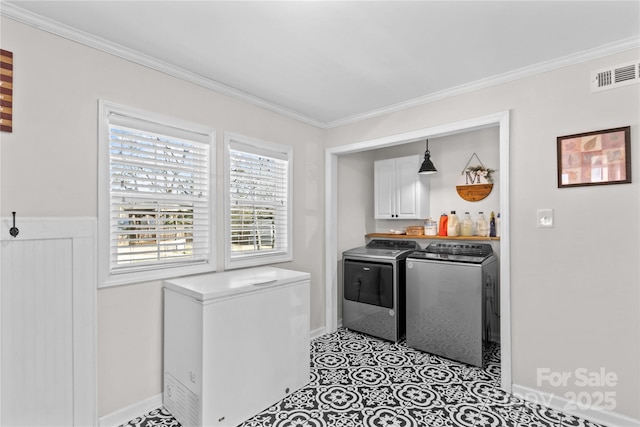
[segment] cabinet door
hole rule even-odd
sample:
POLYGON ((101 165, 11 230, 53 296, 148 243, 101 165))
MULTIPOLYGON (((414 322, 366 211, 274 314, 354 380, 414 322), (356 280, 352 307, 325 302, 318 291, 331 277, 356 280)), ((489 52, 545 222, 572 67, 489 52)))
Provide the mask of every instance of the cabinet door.
POLYGON ((420 197, 418 193, 419 189, 418 183, 419 179, 418 169, 420 165, 418 164, 419 156, 409 156, 395 159, 396 163, 396 181, 395 185, 396 189, 396 218, 405 219, 414 219, 419 218, 418 203, 420 197))
POLYGON ((389 219, 394 218, 395 212, 395 202, 396 198, 395 185, 395 159, 389 159, 374 162, 374 187, 375 219, 389 219))

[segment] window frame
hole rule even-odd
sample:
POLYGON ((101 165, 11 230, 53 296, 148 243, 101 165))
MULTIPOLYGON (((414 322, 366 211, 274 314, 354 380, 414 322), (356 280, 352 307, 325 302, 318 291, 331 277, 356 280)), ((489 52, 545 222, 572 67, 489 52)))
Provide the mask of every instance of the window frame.
POLYGON ((293 261, 293 147, 270 142, 230 132, 224 132, 224 203, 225 257, 225 269, 232 269, 272 264, 293 261), (231 185, 230 181, 231 167, 231 147, 234 142, 246 146, 255 147, 257 152, 262 153, 269 152, 273 153, 273 157, 281 157, 285 155, 287 159, 287 184, 286 195, 287 199, 286 210, 287 219, 286 228, 287 232, 286 251, 274 253, 256 254, 232 257, 231 244, 231 185))
POLYGON ((212 128, 131 107, 121 105, 103 100, 99 100, 98 134, 98 242, 97 246, 98 266, 98 284, 99 288, 166 279, 184 275, 212 272, 216 271, 216 250, 215 241, 216 221, 214 205, 216 198, 216 176, 215 172, 216 158, 216 131, 212 128), (111 201, 109 139, 110 114, 129 117, 135 120, 146 121, 161 127, 169 127, 206 136, 208 147, 209 162, 208 166, 209 196, 207 207, 209 222, 208 256, 205 261, 191 264, 187 262, 170 265, 158 265, 132 271, 125 271, 114 273, 111 270, 110 252, 111 238, 110 221, 111 201))

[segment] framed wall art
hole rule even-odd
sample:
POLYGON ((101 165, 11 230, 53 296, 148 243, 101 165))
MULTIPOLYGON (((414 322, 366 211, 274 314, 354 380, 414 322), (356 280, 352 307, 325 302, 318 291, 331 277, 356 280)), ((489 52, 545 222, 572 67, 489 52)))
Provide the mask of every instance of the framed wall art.
POLYGON ((557 158, 558 188, 582 186, 612 184, 631 183, 630 126, 557 137, 557 158))

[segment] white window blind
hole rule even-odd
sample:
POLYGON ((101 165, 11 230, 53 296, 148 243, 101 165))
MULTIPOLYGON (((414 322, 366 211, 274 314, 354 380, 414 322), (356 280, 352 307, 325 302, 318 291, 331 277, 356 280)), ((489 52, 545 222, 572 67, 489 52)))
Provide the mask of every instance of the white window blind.
POLYGON ((109 185, 109 203, 110 273, 114 274, 194 264, 207 262, 210 255, 210 148, 208 135, 123 115, 112 113, 108 115, 109 185))
POLYGON ((290 186, 289 177, 290 165, 289 152, 276 150, 232 140, 229 145, 229 188, 227 220, 230 243, 228 259, 233 265, 233 261, 250 260, 251 264, 274 262, 290 255, 290 186))

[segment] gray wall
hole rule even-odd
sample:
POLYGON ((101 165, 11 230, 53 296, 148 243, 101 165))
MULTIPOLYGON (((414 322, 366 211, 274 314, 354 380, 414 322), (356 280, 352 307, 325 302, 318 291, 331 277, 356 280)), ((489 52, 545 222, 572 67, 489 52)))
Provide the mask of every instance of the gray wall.
MULTIPOLYGON (((637 166, 640 111, 640 84, 597 93, 590 93, 590 71, 639 58, 637 50, 605 57, 394 113, 328 130, 327 145, 334 147, 442 125, 507 110, 511 111, 510 122, 511 295, 513 384, 567 398, 573 393, 613 392, 616 401, 615 412, 639 419, 640 375, 638 361, 640 357, 640 297, 639 293, 640 225, 639 181, 629 184, 557 189, 556 167, 556 136, 631 125, 633 164, 637 166), (598 372, 602 367, 618 376, 616 386, 587 387, 576 385, 576 369, 583 368, 590 372, 598 372), (539 369, 571 373, 572 377, 565 385, 555 386, 538 378, 539 369), (536 212, 537 208, 554 208, 556 227, 549 229, 536 228, 536 212)), ((358 235, 351 240, 341 239, 338 250, 363 243, 358 235)), ((339 207, 339 212, 351 216, 358 207, 351 205, 339 207)), ((432 152, 435 162, 441 154, 435 144, 432 152)), ((349 185, 358 186, 359 182, 353 179, 349 185)))
MULTIPOLYGON (((619 54, 345 126, 324 131, 18 23, 2 17, 2 48, 15 52, 14 132, 1 135, 0 156, 0 215, 7 216, 14 210, 25 216, 96 216, 97 184, 97 103, 100 98, 215 127, 218 132, 218 194, 222 195, 222 139, 224 130, 294 146, 294 262, 284 265, 312 273, 312 330, 319 330, 324 324, 324 147, 342 145, 511 109, 511 206, 513 383, 562 395, 573 386, 553 388, 536 382, 536 369, 547 367, 554 371, 571 371, 580 366, 594 371, 602 367, 617 374, 616 411, 640 419, 637 401, 639 394, 639 273, 640 245, 638 184, 556 189, 556 136, 631 124, 634 162, 637 166, 640 86, 636 85, 595 94, 589 92, 589 71, 637 58, 638 51, 619 54), (556 209, 556 228, 536 229, 535 209, 542 207, 556 209)), ((104 415, 162 393, 162 310, 161 283, 155 282, 99 290, 98 297, 99 415, 104 415)), ((338 225, 346 236, 338 245, 348 247, 350 237, 362 244, 362 236, 374 223, 342 213, 338 225)), ((357 185, 356 176, 366 172, 373 157, 354 158, 344 162, 340 174, 349 178, 343 185, 357 185)), ((364 191, 357 197, 358 204, 372 206, 372 195, 364 191)), ((222 200, 217 204, 217 234, 222 237, 222 200)), ((218 266, 222 265, 222 242, 218 248, 218 266)))
MULTIPOLYGON (((2 48, 14 52, 14 90, 13 133, 0 133, 0 193, 2 216, 9 216, 16 210, 21 217, 97 216, 97 146, 98 100, 102 99, 212 127, 217 130, 217 189, 216 222, 218 271, 224 267, 222 206, 223 132, 228 131, 294 147, 294 261, 282 265, 312 274, 311 294, 312 298, 311 329, 324 327, 323 235, 324 225, 321 215, 324 209, 322 167, 324 132, 316 128, 166 75, 2 17, 2 48)), ((156 281, 98 290, 98 415, 102 416, 162 393, 162 283, 156 281)))

